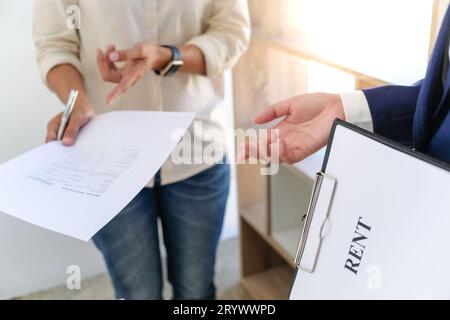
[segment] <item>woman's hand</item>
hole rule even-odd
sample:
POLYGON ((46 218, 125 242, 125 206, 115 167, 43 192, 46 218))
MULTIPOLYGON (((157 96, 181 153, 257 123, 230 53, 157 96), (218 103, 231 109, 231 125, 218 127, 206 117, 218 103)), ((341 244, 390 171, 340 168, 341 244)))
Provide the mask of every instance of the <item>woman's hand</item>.
MULTIPOLYGON (((65 104, 72 89, 75 89, 79 91, 78 98, 76 102, 71 116, 63 137, 62 142, 65 146, 70 146, 75 143, 79 130, 95 115, 85 91, 83 79, 80 73, 72 65, 64 64, 55 67, 49 71, 47 78, 49 86, 58 96, 61 102, 65 104)), ((47 128, 46 143, 57 139, 57 134, 62 118, 62 113, 60 113, 49 121, 47 128)))
MULTIPOLYGON (((272 150, 271 143, 277 143, 278 145, 280 162, 295 163, 304 159, 326 145, 333 122, 337 118, 345 121, 345 115, 342 103, 338 94, 315 93, 302 95, 277 103, 269 107, 255 118, 254 122, 258 124, 262 124, 270 122, 276 119, 284 117, 282 121, 271 130, 278 129, 279 131, 277 135, 268 134, 269 139, 263 142, 262 148, 266 147, 266 150, 272 150), (269 137, 277 136, 279 141, 271 141, 269 137)), ((238 157, 238 161, 249 157, 249 151, 258 147, 246 145, 241 147, 238 157)), ((258 156, 264 158, 260 153, 265 151, 261 150, 258 156)))
MULTIPOLYGON (((86 124, 93 118, 95 114, 91 106, 87 103, 80 104, 76 104, 73 111, 61 142, 66 146, 70 146, 74 144, 81 128, 86 124)), ((57 140, 57 134, 62 118, 63 113, 59 113, 53 118, 49 122, 47 126, 47 130, 46 143, 57 140)))
POLYGON ((162 47, 156 46, 150 43, 143 42, 137 44, 129 50, 121 50, 117 51, 114 45, 108 46, 104 52, 100 49, 97 50, 97 61, 98 67, 104 81, 118 83, 118 86, 109 93, 106 98, 106 102, 110 104, 121 94, 125 92, 131 87, 148 72, 154 70, 159 70, 165 67, 172 60, 172 54, 170 49, 162 47), (118 68, 116 64, 118 62, 125 62, 124 67, 118 68))

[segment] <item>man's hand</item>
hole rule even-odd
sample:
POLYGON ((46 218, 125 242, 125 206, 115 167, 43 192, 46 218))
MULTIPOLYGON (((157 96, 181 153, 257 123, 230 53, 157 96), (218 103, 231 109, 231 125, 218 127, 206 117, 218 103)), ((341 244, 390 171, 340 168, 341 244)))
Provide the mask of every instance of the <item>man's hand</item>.
MULTIPOLYGON (((75 105, 73 112, 71 116, 63 137, 62 142, 65 146, 69 146, 73 145, 76 141, 77 136, 80 130, 95 114, 91 107, 87 104, 79 105, 75 105)), ((63 113, 60 113, 50 120, 48 124, 47 129, 46 143, 57 140, 57 134, 62 118, 63 113)))
MULTIPOLYGON (((271 144, 276 142, 279 146, 279 154, 280 162, 295 163, 304 159, 326 145, 333 122, 337 118, 345 121, 345 116, 343 106, 339 95, 322 93, 316 93, 302 95, 277 103, 269 107, 254 119, 255 124, 263 124, 284 117, 282 121, 272 129, 279 129, 279 141, 271 141, 270 137, 276 136, 269 133, 267 141, 264 141, 260 149, 266 146, 266 150, 272 150, 271 144)), ((238 159, 246 159, 249 155, 249 149, 255 148, 255 146, 246 145, 241 147, 238 159)), ((261 150, 260 153, 265 151, 261 150)))
POLYGON ((131 87, 148 72, 154 70, 159 70, 166 66, 171 60, 172 54, 170 49, 156 46, 152 44, 143 42, 145 43, 139 43, 130 49, 117 51, 114 45, 108 46, 104 52, 98 48, 97 53, 97 61, 98 67, 104 81, 118 83, 118 86, 107 95, 106 100, 108 104, 112 103, 119 95, 125 92, 131 87), (116 62, 125 62, 123 68, 118 68, 116 62))

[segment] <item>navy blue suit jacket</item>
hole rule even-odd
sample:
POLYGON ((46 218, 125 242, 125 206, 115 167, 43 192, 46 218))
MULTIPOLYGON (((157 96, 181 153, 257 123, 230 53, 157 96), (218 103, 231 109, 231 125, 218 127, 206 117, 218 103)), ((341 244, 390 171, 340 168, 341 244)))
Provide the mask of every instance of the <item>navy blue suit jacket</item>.
POLYGON ((412 86, 386 86, 363 90, 368 102, 372 117, 375 132, 401 143, 412 146, 418 150, 450 163, 450 70, 447 82, 443 83, 444 60, 448 59, 450 32, 450 11, 447 9, 428 67, 425 79, 412 86))

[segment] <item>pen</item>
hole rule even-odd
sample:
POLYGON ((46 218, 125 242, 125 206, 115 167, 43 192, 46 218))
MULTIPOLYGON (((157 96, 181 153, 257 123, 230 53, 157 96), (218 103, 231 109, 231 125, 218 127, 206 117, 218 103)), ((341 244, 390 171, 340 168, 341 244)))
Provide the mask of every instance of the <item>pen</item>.
POLYGON ((62 118, 60 126, 59 126, 57 138, 58 140, 62 140, 65 131, 70 119, 73 109, 79 93, 77 90, 71 90, 62 118))

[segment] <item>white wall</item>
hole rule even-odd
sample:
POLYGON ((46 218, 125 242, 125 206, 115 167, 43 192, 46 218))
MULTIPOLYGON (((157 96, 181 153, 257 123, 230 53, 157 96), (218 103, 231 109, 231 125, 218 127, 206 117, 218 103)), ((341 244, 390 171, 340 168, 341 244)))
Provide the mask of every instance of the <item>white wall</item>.
MULTIPOLYGON (((57 100, 42 84, 39 78, 34 55, 34 49, 31 37, 32 0, 10 1, 1 0, 0 5, 0 38, 2 42, 0 54, 0 164, 42 143, 45 135, 45 129, 48 119, 62 109, 62 105, 57 100)), ((0 299, 10 298, 65 283, 67 266, 75 264, 81 267, 83 278, 105 271, 102 258, 92 244, 87 244, 35 227, 0 213, 0 299)), ((236 200, 229 203, 223 237, 227 238, 237 234, 236 200)), ((235 179, 233 180, 232 199, 236 198, 235 179)), ((231 86, 229 76, 228 87, 229 95, 231 86)), ((0 194, 0 199, 8 196, 0 194)), ((25 202, 27 195, 23 194, 25 202)), ((39 214, 38 207, 35 214, 39 214)))

